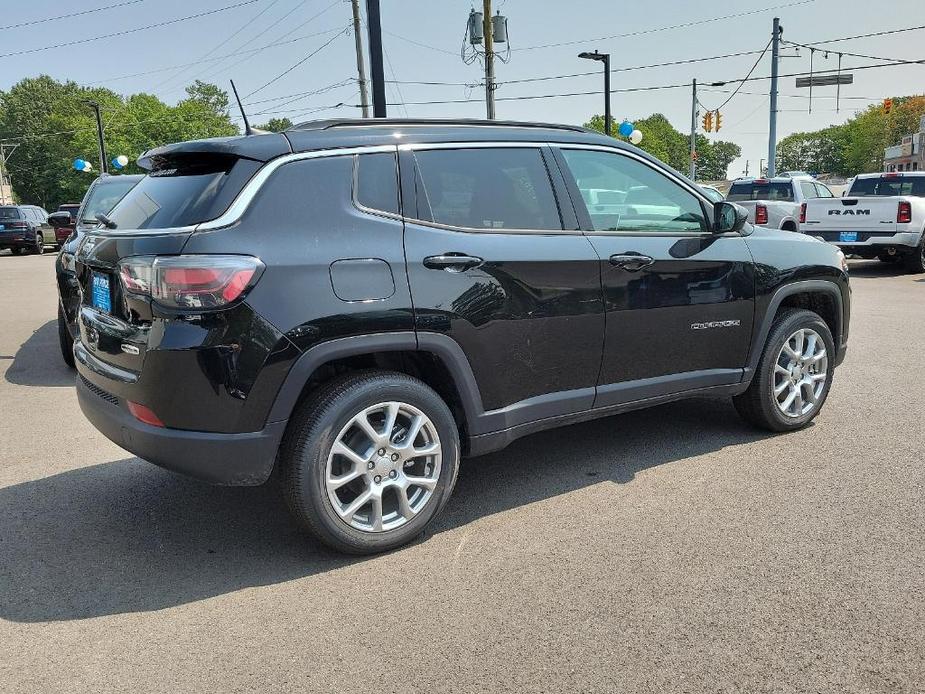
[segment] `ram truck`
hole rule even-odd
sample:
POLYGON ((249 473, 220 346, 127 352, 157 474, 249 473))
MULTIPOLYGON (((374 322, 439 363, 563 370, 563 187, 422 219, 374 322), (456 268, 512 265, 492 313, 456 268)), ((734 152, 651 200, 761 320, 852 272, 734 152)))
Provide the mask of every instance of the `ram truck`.
POLYGON ((800 231, 799 216, 802 204, 810 199, 833 198, 832 192, 823 184, 808 176, 797 176, 786 175, 773 178, 740 178, 733 182, 726 199, 739 205, 747 210, 749 221, 756 225, 790 231, 800 231))
POLYGON ((922 237, 925 226, 925 172, 889 172, 857 175, 843 198, 808 200, 801 209, 802 229, 805 233, 836 245, 847 255, 853 255, 868 259, 876 258, 886 263, 903 263, 908 271, 914 273, 925 273, 925 242, 922 237))

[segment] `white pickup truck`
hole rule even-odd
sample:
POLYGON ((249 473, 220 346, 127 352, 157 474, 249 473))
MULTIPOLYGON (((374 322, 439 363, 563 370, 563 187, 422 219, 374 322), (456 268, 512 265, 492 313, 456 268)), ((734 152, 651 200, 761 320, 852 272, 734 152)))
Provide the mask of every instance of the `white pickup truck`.
POLYGON ((920 273, 925 272, 925 242, 923 238, 925 227, 925 171, 865 174, 857 176, 843 197, 826 200, 821 199, 809 200, 801 210, 801 226, 804 233, 838 245, 844 253, 870 259, 877 258, 886 263, 904 262, 909 272, 920 273))
POLYGON ((823 184, 807 175, 786 175, 773 178, 741 178, 734 180, 725 199, 739 205, 747 210, 749 221, 757 225, 791 231, 800 231, 799 216, 801 205, 808 200, 819 198, 833 198, 832 192, 823 184))

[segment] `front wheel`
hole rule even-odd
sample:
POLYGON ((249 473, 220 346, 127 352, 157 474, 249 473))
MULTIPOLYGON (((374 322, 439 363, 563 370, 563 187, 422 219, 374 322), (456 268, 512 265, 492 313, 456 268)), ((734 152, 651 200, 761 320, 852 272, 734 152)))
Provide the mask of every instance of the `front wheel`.
POLYGON ((455 484, 460 455, 458 432, 452 414, 442 399, 423 382, 401 373, 374 371, 347 375, 329 383, 298 407, 290 421, 281 451, 282 483, 288 506, 297 523, 332 548, 353 554, 368 554, 390 550, 408 542, 420 534, 445 505, 455 484))
POLYGON ((834 342, 829 328, 819 315, 811 311, 799 309, 785 309, 775 318, 751 384, 745 392, 732 400, 741 418, 759 427, 778 432, 789 431, 804 427, 818 415, 827 397, 832 381, 834 342))
POLYGON ((41 233, 37 232, 35 239, 35 244, 34 253, 40 255, 44 253, 44 238, 41 233))

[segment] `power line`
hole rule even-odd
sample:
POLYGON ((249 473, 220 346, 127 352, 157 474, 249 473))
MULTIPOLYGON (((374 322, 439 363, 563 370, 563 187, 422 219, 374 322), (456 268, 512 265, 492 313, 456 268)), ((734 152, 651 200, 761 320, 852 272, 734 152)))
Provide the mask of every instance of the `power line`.
POLYGON ((126 1, 106 6, 85 10, 34 20, 26 21, 4 26, 0 26, 0 31, 30 26, 53 21, 81 16, 103 11, 141 3, 146 0, 126 0, 126 1))
POLYGON ((246 94, 243 98, 245 99, 260 91, 279 80, 284 76, 303 64, 341 36, 346 34, 346 29, 333 36, 327 41, 303 58, 259 87, 246 94))
POLYGON ((255 54, 269 48, 277 47, 315 37, 328 35, 334 32, 342 31, 341 27, 308 34, 284 41, 275 41, 257 48, 244 51, 236 50, 235 52, 209 58, 205 58, 194 62, 163 67, 150 70, 107 78, 99 80, 85 80, 84 82, 90 84, 99 84, 153 74, 179 68, 197 65, 203 62, 219 61, 228 58, 233 58, 255 54))
MULTIPOLYGON (((273 43, 279 43, 339 4, 342 0, 336 0, 301 23, 291 29, 277 38, 273 43)), ((305 0, 300 0, 300 2, 288 12, 263 30, 238 47, 238 50, 248 45, 261 36, 280 23, 294 12, 305 4, 305 0)), ((207 73, 208 78, 229 71, 247 60, 247 58, 242 58, 225 67, 220 68, 216 71, 214 68, 207 73)))
POLYGON ((698 101, 702 107, 708 111, 718 111, 723 108, 734 98, 746 81, 750 78, 771 45, 772 41, 770 39, 747 74, 746 77, 741 80, 738 85, 722 104, 714 109, 708 109, 703 104, 698 101))
POLYGON ((530 46, 512 49, 514 51, 523 51, 577 45, 609 40, 619 38, 624 38, 701 25, 708 23, 747 16, 765 12, 813 3, 816 0, 797 0, 799 1, 716 17, 700 19, 674 25, 653 28, 594 38, 530 46))
POLYGON ((242 2, 187 16, 103 35, 35 48, 25 49, 4 54, 0 54, 0 58, 4 58, 35 53, 58 48, 71 46, 120 36, 170 25, 226 11, 258 2, 260 0, 243 0, 242 2))
POLYGON ((863 34, 820 41, 812 42, 809 46, 815 46, 844 41, 851 40, 874 37, 925 29, 925 25, 918 25, 918 26, 899 28, 900 29, 885 30, 863 34))
MULTIPOLYGON (((228 43, 245 29, 249 27, 260 17, 275 6, 279 0, 272 0, 269 4, 262 9, 255 15, 249 19, 230 35, 202 56, 195 62, 189 65, 197 65, 214 53, 220 48, 228 43)), ((158 89, 162 86, 174 80, 188 70, 189 66, 183 68, 151 88, 152 92, 158 89)))

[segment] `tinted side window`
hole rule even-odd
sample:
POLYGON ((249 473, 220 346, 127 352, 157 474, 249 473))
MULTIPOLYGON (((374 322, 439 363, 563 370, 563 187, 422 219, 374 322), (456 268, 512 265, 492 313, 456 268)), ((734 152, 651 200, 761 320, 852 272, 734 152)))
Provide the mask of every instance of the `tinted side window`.
POLYGON ((587 207, 595 231, 650 231, 655 232, 706 231, 709 227, 699 198, 668 177, 646 164, 624 155, 599 151, 562 149, 562 153, 567 162, 587 207))
POLYGON ((356 200, 362 207, 399 214, 397 172, 395 155, 391 153, 359 154, 356 159, 357 172, 356 177, 356 200))
POLYGON ((425 198, 424 210, 430 209, 432 221, 452 226, 482 229, 523 229, 556 230, 563 229, 547 168, 539 148, 473 148, 473 149, 427 150, 417 151, 415 155, 425 198))
POLYGON ((804 198, 809 199, 818 197, 815 186, 810 182, 802 181, 804 182, 800 182, 801 190, 804 198))
POLYGON ((823 184, 817 182, 815 185, 818 197, 823 198, 830 198, 834 197, 833 193, 823 184))

